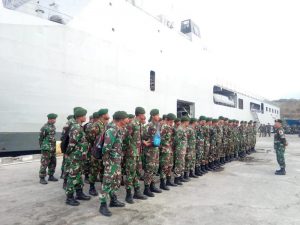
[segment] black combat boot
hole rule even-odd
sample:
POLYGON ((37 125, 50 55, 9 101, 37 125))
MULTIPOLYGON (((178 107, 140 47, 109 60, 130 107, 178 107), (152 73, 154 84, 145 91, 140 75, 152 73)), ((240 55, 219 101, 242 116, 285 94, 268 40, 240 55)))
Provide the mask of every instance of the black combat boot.
POLYGON ((199 176, 203 176, 203 174, 199 166, 196 166, 195 169, 195 175, 199 176))
POLYGON ((209 171, 207 171, 205 165, 201 165, 201 170, 203 174, 205 174, 209 171))
POLYGON ((205 164, 205 169, 208 171, 212 171, 212 170, 209 166, 209 164, 205 164))
POLYGON ((166 186, 166 184, 165 179, 161 178, 160 181, 160 189, 165 190, 170 190, 170 188, 166 186))
POLYGON ((77 189, 76 192, 76 199, 79 200, 90 200, 91 198, 91 196, 88 196, 84 194, 82 188, 81 189, 77 189))
POLYGON ((156 193, 162 193, 162 191, 156 187, 154 182, 151 182, 150 187, 150 191, 156 193))
POLYGON ((190 170, 189 177, 194 178, 198 178, 197 174, 196 176, 193 170, 190 170))
POLYGON ((221 164, 224 165, 225 163, 225 157, 221 157, 221 164))
POLYGON ((209 162, 208 167, 213 171, 216 169, 213 163, 214 162, 209 162))
POLYGON ((174 179, 174 183, 177 185, 183 185, 183 184, 180 179, 180 177, 175 177, 174 179))
POLYGON ((133 198, 131 191, 131 189, 127 189, 126 192, 126 196, 125 201, 130 204, 133 204, 134 203, 133 198))
POLYGON ((184 172, 184 176, 183 176, 185 180, 190 181, 189 174, 188 172, 184 172))
POLYGON ((94 183, 90 183, 90 185, 89 194, 93 196, 98 196, 98 192, 96 191, 95 184, 94 183))
POLYGON ((144 192, 143 194, 149 197, 154 197, 155 195, 151 192, 150 187, 149 185, 145 185, 144 192))
POLYGON ((286 173, 285 168, 281 168, 280 170, 275 172, 275 175, 286 175, 286 173))
POLYGON ((183 182, 188 182, 188 180, 183 177, 185 176, 181 175, 180 177, 180 181, 183 182))
POLYGON ((216 169, 220 169, 220 165, 219 165, 217 160, 216 160, 213 162, 216 169))
POLYGON ((58 182, 57 181, 59 180, 52 175, 49 175, 48 181, 58 182))
POLYGON ((167 176, 166 186, 167 184, 167 186, 171 186, 175 187, 178 185, 174 183, 171 181, 171 176, 167 176))
POLYGON ((100 206, 99 211, 102 215, 110 217, 112 214, 109 210, 107 206, 107 205, 106 201, 105 203, 101 203, 100 206))
POLYGON ((67 194, 66 204, 69 205, 73 206, 77 206, 81 203, 77 201, 74 197, 73 193, 69 194, 67 194))
POLYGON ((126 204, 119 201, 118 200, 116 195, 114 194, 112 194, 111 197, 110 205, 108 206, 113 207, 124 207, 125 205, 126 204))
POLYGON ((48 182, 44 179, 46 178, 42 177, 40 179, 40 183, 46 185, 44 184, 48 184, 48 182))
POLYGON ((68 179, 64 178, 63 187, 64 191, 66 189, 67 185, 67 180, 68 179))
POLYGON ((146 200, 148 198, 142 194, 139 187, 138 187, 134 189, 134 193, 133 198, 136 199, 146 200))

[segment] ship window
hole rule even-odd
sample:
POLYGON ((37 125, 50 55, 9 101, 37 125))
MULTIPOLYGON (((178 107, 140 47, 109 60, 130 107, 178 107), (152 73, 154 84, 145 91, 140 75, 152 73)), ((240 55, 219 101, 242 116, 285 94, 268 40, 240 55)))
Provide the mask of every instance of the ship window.
POLYGON ((250 103, 250 110, 252 111, 261 112, 260 106, 261 105, 256 103, 250 102, 250 103))
POLYGON ((151 91, 155 91, 155 72, 154 71, 150 71, 150 89, 151 91))
POLYGON ((238 105, 239 109, 243 109, 243 99, 238 99, 238 105))
POLYGON ((231 107, 236 108, 237 106, 237 95, 236 93, 232 91, 219 86, 214 86, 213 89, 213 99, 215 104, 231 107))

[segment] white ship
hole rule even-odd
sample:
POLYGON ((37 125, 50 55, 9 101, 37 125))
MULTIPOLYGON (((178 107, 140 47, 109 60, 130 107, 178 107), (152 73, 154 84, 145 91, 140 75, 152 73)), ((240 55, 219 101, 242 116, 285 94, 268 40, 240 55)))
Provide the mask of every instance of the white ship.
POLYGON ((192 117, 203 115, 214 117, 222 116, 240 120, 255 120, 261 123, 273 123, 280 115, 280 109, 264 99, 245 94, 217 83, 207 63, 210 59, 200 35, 199 27, 189 19, 183 21, 176 27, 176 21, 171 21, 163 15, 158 16, 147 13, 142 7, 141 1, 106 0, 3 0, 0 4, 0 119, 0 152, 34 150, 39 149, 37 139, 40 127, 45 123, 47 113, 54 112, 58 114, 57 131, 61 131, 67 117, 75 106, 82 106, 88 109, 90 115, 100 108, 107 107, 112 114, 115 110, 125 110, 133 114, 135 106, 143 106, 149 111, 153 108, 159 108, 161 114, 172 112, 179 116, 187 114, 192 117))

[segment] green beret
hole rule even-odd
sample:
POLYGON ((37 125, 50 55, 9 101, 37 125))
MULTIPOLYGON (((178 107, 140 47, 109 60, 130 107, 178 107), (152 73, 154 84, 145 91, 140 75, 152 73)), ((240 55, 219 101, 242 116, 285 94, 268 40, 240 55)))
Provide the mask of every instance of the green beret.
MULTIPOLYGON (((175 114, 171 113, 170 113, 166 115, 166 118, 169 120, 176 120, 176 118, 175 114)), ((179 119, 178 120, 179 122, 179 119)))
POLYGON ((213 118, 210 117, 206 118, 207 123, 208 122, 213 120, 211 119, 213 118))
POLYGON ((223 116, 219 116, 218 120, 219 119, 220 120, 224 120, 224 117, 223 116))
POLYGON ((69 120, 75 117, 73 116, 75 115, 68 115, 67 120, 69 120))
POLYGON ((74 107, 73 110, 73 112, 77 109, 82 107, 74 107))
POLYGON ((199 119, 199 121, 206 121, 207 118, 204 116, 200 116, 199 119))
POLYGON ((141 114, 145 114, 145 109, 142 107, 136 107, 135 112, 135 114, 136 116, 141 114))
POLYGON ((190 118, 186 116, 182 116, 184 117, 181 117, 181 122, 183 122, 190 121, 190 118))
POLYGON ((93 118, 99 118, 99 113, 98 112, 94 112, 93 114, 93 118))
POLYGON ((150 112, 151 117, 152 116, 155 116, 159 114, 159 110, 157 109, 152 109, 150 112))
POLYGON ((248 123, 248 124, 252 124, 252 120, 251 119, 248 123))
POLYGON ((223 117, 225 118, 222 120, 227 121, 228 121, 228 118, 223 117))
POLYGON ((168 117, 167 116, 165 113, 162 117, 163 121, 164 120, 168 117))
POLYGON ((214 123, 216 123, 220 120, 217 119, 213 119, 212 122, 214 123))
POLYGON ((135 116, 132 114, 128 114, 128 118, 133 119, 135 116))
POLYGON ((178 118, 177 118, 173 121, 176 123, 182 121, 178 118))
POLYGON ((128 114, 124 111, 118 111, 113 114, 113 119, 118 120, 124 120, 122 119, 128 118, 128 114))
POLYGON ((108 113, 108 109, 101 109, 98 111, 99 117, 108 113))
POLYGON ((277 121, 275 122, 282 123, 282 120, 280 119, 278 119, 274 121, 277 121))
POLYGON ((74 111, 74 117, 77 118, 82 116, 86 116, 87 112, 87 110, 81 107, 76 107, 76 109, 74 111))
POLYGON ((51 113, 47 115, 48 119, 56 119, 57 118, 57 114, 51 113))
POLYGON ((196 118, 191 118, 190 121, 190 123, 194 123, 198 121, 197 120, 196 118))

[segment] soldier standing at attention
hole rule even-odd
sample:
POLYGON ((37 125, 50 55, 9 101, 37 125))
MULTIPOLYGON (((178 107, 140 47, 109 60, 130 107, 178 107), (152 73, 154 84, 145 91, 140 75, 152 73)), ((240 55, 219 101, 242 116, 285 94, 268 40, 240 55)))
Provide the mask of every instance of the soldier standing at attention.
POLYGON ((39 173, 40 181, 41 184, 47 184, 47 181, 45 180, 47 167, 48 169, 48 174, 49 176, 48 181, 59 181, 52 175, 54 175, 56 166, 56 141, 55 139, 56 129, 55 125, 54 125, 56 121, 57 115, 53 113, 47 115, 48 119, 48 122, 40 129, 39 143, 41 150, 41 164, 39 173))
POLYGON ((127 195, 126 193, 126 202, 131 204, 134 203, 133 199, 140 199, 144 200, 148 198, 142 194, 140 190, 139 175, 141 173, 140 160, 140 156, 142 151, 141 148, 143 143, 146 143, 142 139, 143 124, 144 124, 146 119, 145 114, 145 109, 141 107, 136 107, 135 112, 136 117, 127 124, 126 129, 126 134, 123 140, 123 149, 124 155, 123 164, 125 168, 126 179, 125 183, 127 195), (132 197, 132 191, 134 188, 134 194, 132 197))
POLYGON ((117 192, 120 186, 122 173, 121 173, 122 149, 122 145, 124 134, 124 129, 128 122, 128 116, 126 112, 122 111, 116 111, 113 116, 113 124, 115 125, 109 127, 105 133, 105 139, 102 151, 104 168, 104 173, 102 186, 101 193, 99 198, 100 202, 100 207, 99 211, 102 215, 107 216, 111 216, 112 214, 109 210, 107 206, 107 200, 110 196, 110 207, 124 207, 125 204, 117 200, 116 192, 117 192))
POLYGON ((66 196, 67 194, 66 204, 73 206, 77 206, 80 204, 74 197, 74 191, 76 191, 76 195, 78 200, 90 200, 90 196, 85 195, 82 190, 83 187, 82 172, 83 163, 86 158, 88 144, 82 125, 86 120, 87 110, 80 107, 75 107, 74 114, 75 122, 72 126, 70 130, 69 137, 69 143, 68 147, 66 151, 66 171, 67 175, 66 196))
POLYGON ((284 155, 286 146, 288 145, 285 136, 284 131, 282 127, 282 120, 278 119, 275 123, 276 132, 274 136, 274 148, 276 152, 277 161, 280 167, 280 170, 276 170, 275 174, 278 175, 285 175, 286 173, 285 169, 286 165, 285 164, 285 160, 284 155))
POLYGON ((160 169, 161 167, 160 176, 160 188, 163 190, 169 190, 169 186, 178 186, 171 182, 171 176, 173 165, 174 158, 173 157, 173 127, 174 121, 176 118, 175 114, 170 113, 166 115, 166 120, 162 126, 161 131, 161 143, 159 159, 160 159, 160 169))
POLYGON ((186 116, 181 117, 181 125, 176 129, 174 137, 174 162, 174 183, 178 185, 182 185, 181 181, 182 182, 188 182, 188 180, 184 179, 183 174, 185 167, 185 159, 187 144, 187 136, 186 129, 189 125, 189 123, 190 119, 186 116))
POLYGON ((144 154, 145 166, 144 185, 145 183, 144 195, 145 195, 149 197, 154 197, 153 191, 155 193, 159 193, 163 192, 159 189, 155 187, 155 180, 154 175, 158 172, 159 162, 159 151, 160 143, 156 143, 155 138, 157 141, 160 137, 160 123, 159 110, 157 109, 152 109, 150 113, 151 117, 150 118, 150 122, 145 126, 143 138, 146 142, 145 141, 144 154))

